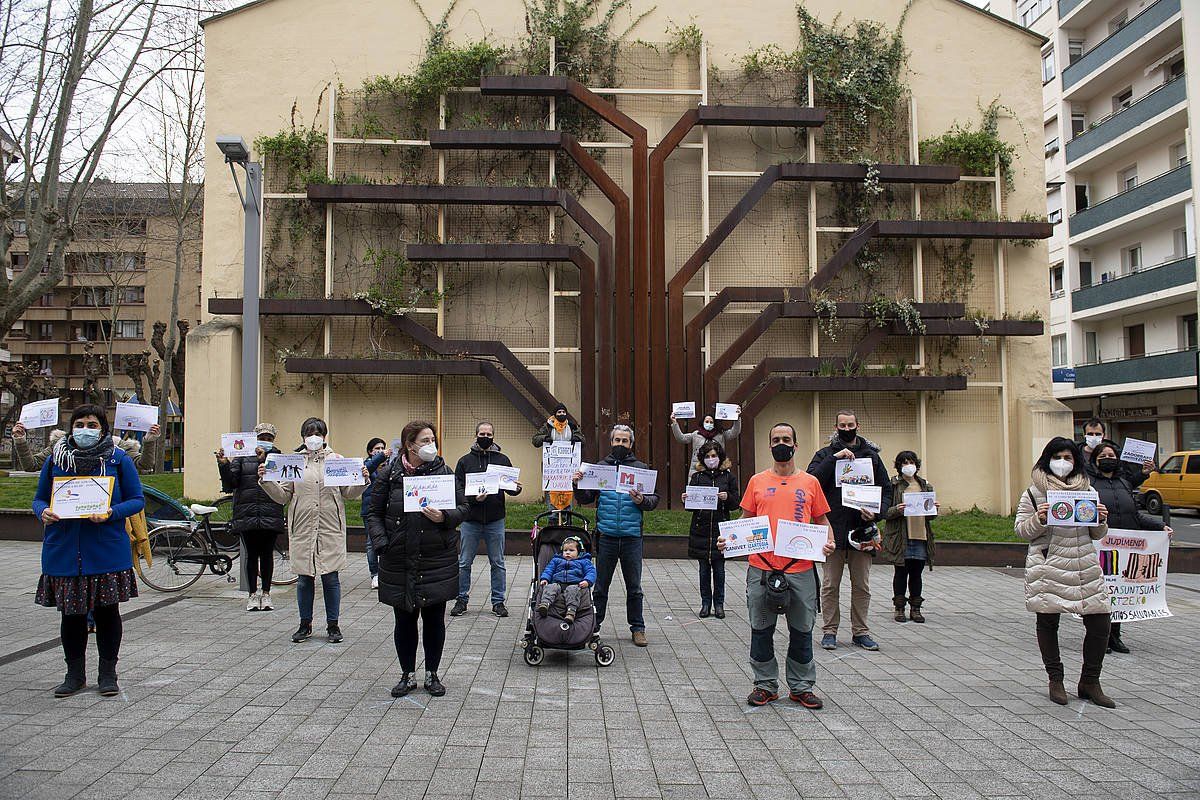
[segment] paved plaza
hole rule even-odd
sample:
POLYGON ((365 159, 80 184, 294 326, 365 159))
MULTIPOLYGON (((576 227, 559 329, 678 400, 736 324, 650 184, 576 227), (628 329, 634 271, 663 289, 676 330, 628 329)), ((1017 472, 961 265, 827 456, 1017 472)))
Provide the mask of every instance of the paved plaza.
MULTIPOLYGON (((646 564, 646 601, 650 648, 636 649, 618 624, 616 663, 601 670, 588 653, 549 654, 540 668, 527 667, 516 647, 531 568, 529 557, 509 560, 512 617, 501 620, 479 610, 486 597, 486 559, 478 559, 471 613, 451 619, 442 676, 449 694, 434 700, 421 691, 394 702, 387 692, 398 678, 390 611, 375 601, 361 554, 343 576, 343 644, 289 643, 296 621, 292 587, 274 593, 276 612, 246 613, 225 579, 208 576, 178 596, 148 590, 124 608, 127 617, 120 667, 122 696, 103 700, 92 690, 58 701, 50 693, 64 673, 55 611, 34 606, 39 546, 2 541, 0 567, 8 577, 0 594, 0 797, 256 800, 270 798, 664 798, 998 798, 1200 798, 1200 576, 1169 577, 1173 619, 1127 626, 1124 638, 1135 652, 1106 659, 1104 686, 1120 705, 1112 712, 1075 700, 1065 708, 1050 703, 1018 571, 941 567, 926 575, 928 624, 896 624, 890 620, 890 568, 875 568, 871 624, 882 651, 817 650, 818 687, 826 709, 813 713, 786 701, 750 710, 743 562, 731 562, 727 620, 696 619, 697 577, 691 561, 653 561, 646 564)), ((1078 672, 1082 626, 1063 621, 1068 681, 1078 672)), ((95 644, 89 652, 89 682, 95 682, 95 644)), ((617 590, 611 606, 623 617, 623 593, 617 590)))

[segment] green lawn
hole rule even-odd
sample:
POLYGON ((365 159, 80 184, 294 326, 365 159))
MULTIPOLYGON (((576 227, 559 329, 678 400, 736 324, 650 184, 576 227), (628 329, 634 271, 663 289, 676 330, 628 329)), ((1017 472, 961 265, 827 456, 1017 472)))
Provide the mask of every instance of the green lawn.
MULTIPOLYGON (((1015 542, 1022 541, 1013 533, 1013 517, 988 514, 976 509, 965 512, 950 512, 937 517, 932 524, 938 539, 948 541, 1002 541, 1015 542)), ((0 508, 15 509, 30 509, 36 485, 36 478, 0 478, 0 508)), ((645 532, 653 534, 687 535, 692 512, 680 510, 659 510, 646 515, 645 532)), ((536 516, 546 509, 542 503, 508 503, 507 526, 510 530, 530 530, 536 516)), ((180 472, 142 476, 145 483, 173 497, 181 497, 183 489, 183 476, 180 472)), ((350 526, 361 526, 360 503, 356 500, 347 504, 347 516, 350 526)), ((589 525, 594 524, 594 508, 584 508, 580 512, 589 519, 589 525)), ((208 502, 215 498, 202 498, 198 502, 208 502)))

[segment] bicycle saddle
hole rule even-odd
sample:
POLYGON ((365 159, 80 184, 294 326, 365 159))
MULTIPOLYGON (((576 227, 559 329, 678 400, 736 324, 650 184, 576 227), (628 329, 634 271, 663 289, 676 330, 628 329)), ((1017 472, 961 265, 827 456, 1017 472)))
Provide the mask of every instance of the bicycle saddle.
POLYGON ((192 512, 198 516, 205 516, 213 514, 217 512, 218 508, 212 506, 208 506, 200 504, 191 504, 189 507, 192 512))

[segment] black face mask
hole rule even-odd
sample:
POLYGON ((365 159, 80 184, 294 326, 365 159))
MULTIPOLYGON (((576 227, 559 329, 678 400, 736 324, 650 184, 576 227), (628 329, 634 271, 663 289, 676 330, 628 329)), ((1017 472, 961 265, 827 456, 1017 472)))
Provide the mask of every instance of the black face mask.
POLYGON ((772 446, 771 450, 774 461, 781 463, 790 461, 795 456, 795 446, 779 443, 772 446))
POLYGON ((1097 465, 1101 472, 1108 473, 1112 473, 1116 472, 1120 464, 1119 458, 1101 458, 1097 460, 1097 465))
POLYGON ((854 442, 857 437, 857 428, 853 429, 837 429, 837 437, 845 444, 850 444, 854 442))
POLYGON ((556 419, 561 422, 568 420, 568 415, 565 413, 556 414, 556 419))
POLYGON ((617 445, 612 447, 611 451, 611 455, 617 462, 624 461, 631 453, 631 449, 623 445, 617 445))
POLYGON ((491 447, 494 441, 493 437, 478 436, 476 443, 481 450, 486 451, 491 447))

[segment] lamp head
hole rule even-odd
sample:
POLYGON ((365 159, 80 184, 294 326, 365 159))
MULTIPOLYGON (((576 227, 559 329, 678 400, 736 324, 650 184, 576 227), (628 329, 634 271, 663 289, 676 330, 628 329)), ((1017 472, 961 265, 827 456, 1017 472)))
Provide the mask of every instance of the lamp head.
POLYGON ((229 135, 216 137, 216 144, 227 162, 245 164, 250 160, 250 152, 243 138, 239 136, 229 135))

